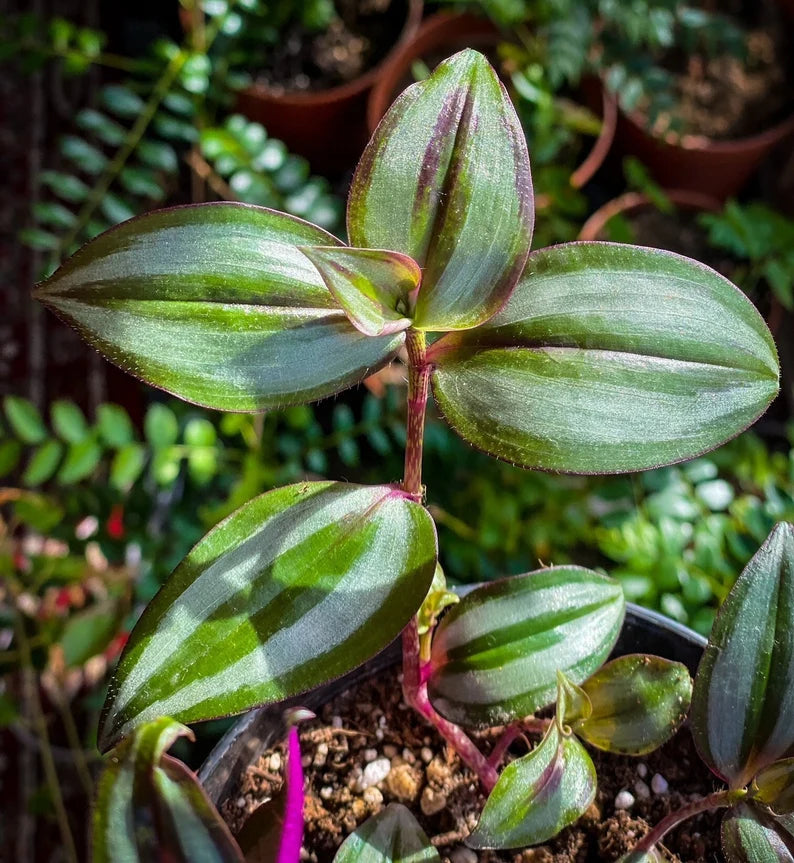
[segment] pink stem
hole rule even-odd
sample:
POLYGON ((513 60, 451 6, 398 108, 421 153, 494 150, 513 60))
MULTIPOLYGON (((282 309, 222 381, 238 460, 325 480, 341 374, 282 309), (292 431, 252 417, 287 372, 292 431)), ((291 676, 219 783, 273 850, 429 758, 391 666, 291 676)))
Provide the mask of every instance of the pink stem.
POLYGON ((497 770, 511 744, 524 732, 520 722, 507 727, 497 741, 492 750, 488 758, 489 765, 497 770))
POLYGON ((490 792, 496 784, 498 777, 497 771, 464 731, 438 714, 429 701, 426 682, 422 682, 422 677, 419 658, 419 643, 416 620, 414 617, 405 628, 402 635, 403 653, 403 691, 407 702, 432 724, 468 767, 476 773, 485 789, 490 792))
MULTIPOLYGON (((478 776, 485 789, 490 791, 496 783, 498 774, 475 744, 461 728, 440 716, 431 705, 427 693, 428 667, 421 662, 417 621, 414 616, 403 631, 403 691, 407 702, 433 725, 459 756, 478 776)), ((411 329, 407 332, 406 345, 409 361, 405 466, 402 486, 404 491, 419 501, 422 496, 422 460, 425 417, 431 369, 426 356, 426 340, 423 332, 411 329)))
POLYGON ((404 476, 402 485, 404 490, 418 499, 422 497, 422 461, 425 418, 431 368, 426 359, 426 343, 424 333, 418 331, 408 330, 406 344, 409 360, 409 376, 408 383, 406 443, 404 476))
POLYGON ((682 822, 704 811, 732 806, 747 794, 745 789, 734 791, 722 790, 690 803, 669 814, 658 823, 632 850, 628 858, 630 860, 635 856, 647 852, 662 840, 666 834, 682 822))

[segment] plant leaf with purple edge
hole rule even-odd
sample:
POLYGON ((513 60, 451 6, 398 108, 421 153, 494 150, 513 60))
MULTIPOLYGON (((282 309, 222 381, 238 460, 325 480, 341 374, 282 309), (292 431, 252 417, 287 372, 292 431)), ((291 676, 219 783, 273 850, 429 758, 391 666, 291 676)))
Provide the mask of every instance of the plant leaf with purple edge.
POLYGON ((355 327, 363 334, 374 337, 403 331, 411 325, 411 317, 421 279, 421 271, 416 263, 407 255, 386 251, 332 246, 328 247, 305 247, 301 249, 317 268, 328 288, 355 327))
POLYGON ((751 792, 753 799, 762 803, 777 815, 786 815, 794 813, 794 758, 786 758, 772 763, 760 771, 754 778, 751 792))
POLYGON ((167 717, 144 724, 134 736, 124 741, 114 752, 99 782, 97 802, 93 818, 93 860, 97 863, 131 863, 165 859, 187 863, 242 863, 242 856, 227 827, 202 790, 194 774, 178 761, 164 754, 179 736, 193 737, 191 730, 167 717))
POLYGON ((524 132, 499 78, 482 55, 467 49, 440 64, 428 79, 409 87, 393 104, 365 150, 354 175, 348 203, 348 231, 352 246, 394 250, 411 256, 422 269, 423 275, 413 325, 424 330, 453 330, 471 328, 488 319, 504 304, 522 271, 530 246, 534 216, 531 178, 524 132))
POLYGON ((447 335, 431 345, 427 360, 436 367, 432 379, 435 398, 446 419, 463 438, 484 451, 525 467, 585 474, 634 471, 687 459, 719 445, 757 420, 777 393, 779 368, 775 347, 764 321, 746 297, 725 278, 705 266, 668 252, 609 243, 571 243, 533 252, 515 292, 501 312, 475 331, 447 335))
POLYGON ((655 656, 633 654, 621 657, 606 664, 583 684, 583 689, 589 698, 592 709, 591 715, 574 724, 575 733, 593 746, 609 752, 632 755, 641 755, 655 750, 671 737, 686 719, 691 699, 692 683, 688 670, 684 665, 655 656))
POLYGON ((361 380, 393 356, 405 338, 400 333, 374 338, 366 337, 352 326, 299 246, 338 244, 330 234, 301 220, 271 210, 234 203, 214 203, 156 211, 126 222, 91 241, 59 268, 38 290, 36 297, 74 327, 107 358, 135 376, 191 402, 223 410, 252 411, 308 402, 337 392, 361 380))
POLYGON ((691 721, 694 740, 702 757, 709 767, 733 787, 743 787, 763 767, 788 754, 794 745, 794 627, 790 624, 794 617, 794 526, 780 522, 745 568, 719 610, 695 680, 692 702, 691 721))
POLYGON ((438 863, 440 856, 417 821, 406 807, 398 803, 390 803, 382 811, 368 819, 346 838, 338 850, 333 863, 425 863, 438 863))
POLYGON ((576 736, 562 736, 556 723, 552 723, 538 746, 529 754, 510 763, 504 770, 487 800, 476 829, 465 842, 474 849, 522 847, 546 841, 577 820, 587 809, 595 797, 597 780, 592 760, 576 736))
POLYGON ((722 847, 728 863, 794 863, 794 818, 775 818, 748 803, 741 803, 724 815, 721 829, 722 847))
POLYGON ((578 567, 554 567, 493 582, 469 593, 446 613, 437 629, 432 646, 428 692, 435 709, 452 721, 464 725, 500 725, 527 716, 555 701, 558 669, 575 684, 581 684, 606 660, 618 636, 625 612, 625 600, 620 585, 606 576, 578 567))
POLYGON ((298 694, 351 670, 389 644, 417 610, 431 585, 436 559, 436 530, 427 511, 393 486, 361 486, 338 482, 305 482, 271 491, 250 501, 218 525, 194 547, 146 609, 132 633, 116 669, 101 722, 100 748, 107 748, 138 725, 160 714, 191 722, 236 713, 262 703, 273 703, 298 694))

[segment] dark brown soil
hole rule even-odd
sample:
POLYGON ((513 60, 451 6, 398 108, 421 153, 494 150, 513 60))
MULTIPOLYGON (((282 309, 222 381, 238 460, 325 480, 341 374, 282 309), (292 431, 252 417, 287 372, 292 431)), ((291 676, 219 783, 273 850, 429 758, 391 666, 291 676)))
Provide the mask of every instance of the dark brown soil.
POLYGON ((678 105, 673 116, 662 114, 653 128, 659 133, 674 136, 702 136, 715 140, 731 140, 753 135, 766 130, 794 111, 794 76, 790 48, 790 28, 775 3, 752 0, 752 14, 747 3, 717 3, 719 11, 736 11, 738 20, 746 25, 746 58, 727 55, 712 57, 697 55, 686 57, 671 55, 664 63, 674 75, 678 105))
MULTIPOLYGON (((306 831, 304 859, 318 863, 331 861, 338 846, 356 826, 393 800, 410 807, 446 863, 590 863, 615 861, 669 811, 711 792, 716 786, 697 756, 688 731, 684 730, 659 751, 642 758, 615 757, 592 751, 600 784, 595 802, 580 821, 547 844, 516 852, 473 852, 463 844, 484 803, 484 796, 475 778, 428 725, 403 703, 397 671, 390 671, 342 695, 323 709, 321 718, 302 727, 301 743, 306 781, 306 831), (628 791, 634 800, 628 809, 616 809, 616 798, 621 791, 628 791), (369 785, 366 776, 382 767, 382 779, 369 785)), ((251 811, 280 790, 284 750, 280 747, 268 752, 242 776, 240 791, 223 805, 222 813, 234 831, 238 831, 251 811)), ((671 861, 702 863, 721 860, 719 841, 720 813, 709 813, 688 822, 670 834, 665 845, 671 861)), ((496 729, 478 736, 484 749, 489 749, 501 729, 496 729)), ((527 752, 527 741, 517 741, 508 757, 517 757, 527 752)))
POLYGON ((362 75, 379 62, 396 42, 405 25, 407 14, 407 3, 403 0, 335 0, 337 15, 325 31, 312 33, 297 25, 286 32, 280 43, 269 48, 267 66, 259 72, 258 81, 277 91, 321 90, 349 82, 362 75))

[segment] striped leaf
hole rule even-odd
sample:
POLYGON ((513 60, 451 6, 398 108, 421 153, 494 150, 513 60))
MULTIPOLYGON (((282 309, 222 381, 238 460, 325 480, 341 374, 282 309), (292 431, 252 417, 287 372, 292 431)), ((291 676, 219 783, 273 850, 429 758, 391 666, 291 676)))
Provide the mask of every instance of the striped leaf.
POLYGON ((292 485, 259 496, 232 514, 194 547, 145 611, 130 637, 111 685, 101 725, 100 744, 103 750, 141 723, 164 714, 189 722, 240 712, 260 703, 281 701, 355 668, 394 639, 419 607, 430 586, 436 562, 435 527, 425 509, 391 486, 366 487, 343 483, 317 482, 292 485))
POLYGON ((786 755, 794 746, 794 581, 794 526, 782 522, 775 529, 741 574, 719 611, 695 679, 691 715, 693 735, 701 755, 710 768, 733 787, 745 786, 761 768, 786 755))
POLYGON ((523 130, 505 91, 485 57, 467 49, 439 65, 427 80, 411 86, 395 101, 366 148, 355 173, 348 202, 348 232, 353 246, 394 250, 411 256, 422 268, 423 278, 416 308, 415 327, 430 330, 457 330, 475 326, 492 316, 509 296, 524 266, 530 246, 534 216, 529 162, 523 130))
POLYGON ((619 634, 626 606, 621 587, 609 578, 579 567, 555 567, 487 584, 467 595, 444 616, 433 640, 428 691, 435 709, 454 722, 467 725, 500 725, 529 715, 555 701, 558 670, 574 683, 581 684, 604 663, 619 634))
POLYGON ((498 849, 517 848, 546 841, 580 818, 595 798, 597 782, 595 768, 587 752, 575 736, 562 735, 556 722, 550 725, 541 743, 529 754, 510 763, 504 770, 487 800, 476 829, 465 842, 474 849, 498 849))
POLYGON ((406 807, 397 803, 391 803, 380 812, 367 820, 343 841, 334 858, 334 863, 424 863, 438 863, 441 858, 414 817, 406 807))
POLYGON ((242 856, 228 829, 200 787, 194 775, 180 762, 164 754, 179 736, 193 737, 189 729, 166 717, 143 725, 133 737, 126 741, 114 752, 100 781, 93 821, 93 863, 147 863, 154 860, 167 860, 176 863, 242 863, 242 856))
POLYGON ((337 244, 338 240, 315 226, 270 210, 228 202, 158 210, 120 225, 88 243, 38 288, 38 298, 77 330, 111 361, 147 382, 197 404, 224 410, 260 410, 315 400, 351 386, 388 360, 404 341, 400 333, 369 339, 352 326, 299 246, 337 244))
POLYGON ((366 336, 379 336, 403 331, 411 325, 409 314, 413 312, 422 272, 409 256, 387 251, 333 247, 303 247, 302 251, 314 263, 330 291, 355 327, 366 336))
POLYGON ((531 468, 579 473, 606 473, 638 470, 687 459, 714 447, 740 432, 761 415, 778 391, 778 362, 773 340, 757 310, 730 282, 705 266, 668 252, 606 243, 574 243, 541 250, 530 255, 524 275, 505 308, 487 324, 467 333, 447 335, 432 346, 428 358, 436 367, 432 383, 440 409, 457 432, 475 446, 498 457, 531 468))
POLYGON ((755 776, 752 786, 752 795, 753 799, 768 807, 771 811, 778 815, 788 815, 794 812, 794 758, 788 758, 774 762, 762 770, 755 776))
POLYGON ((794 817, 774 818, 751 804, 741 803, 726 814, 722 823, 721 834, 723 850, 728 863, 794 863, 794 817))
POLYGON ((688 670, 684 665, 654 656, 633 654, 618 658, 606 664, 582 685, 590 701, 592 713, 574 726, 576 733, 591 745, 609 752, 632 755, 641 755, 655 750, 674 735, 687 716, 691 699, 692 683, 688 670))

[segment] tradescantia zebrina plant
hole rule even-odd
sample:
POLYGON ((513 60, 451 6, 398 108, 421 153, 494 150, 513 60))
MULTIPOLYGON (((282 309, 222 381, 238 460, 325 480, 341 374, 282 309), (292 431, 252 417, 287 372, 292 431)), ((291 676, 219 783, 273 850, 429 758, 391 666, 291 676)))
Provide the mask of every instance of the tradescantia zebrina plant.
POLYGON ((86 245, 38 289, 37 296, 122 369, 192 402, 225 410, 267 410, 323 398, 354 384, 400 353, 408 376, 405 471, 399 484, 365 487, 342 482, 306 482, 269 492, 243 506, 198 543, 145 610, 118 665, 101 722, 99 745, 106 751, 142 725, 163 716, 190 723, 297 695, 360 664, 403 632, 405 697, 447 739, 490 791, 497 785, 499 757, 485 757, 464 730, 466 724, 518 723, 557 699, 558 680, 593 712, 549 724, 542 752, 559 776, 578 736, 618 748, 615 718, 628 704, 626 686, 648 687, 638 715, 625 715, 625 751, 641 751, 675 729, 679 713, 668 714, 658 681, 668 675, 681 686, 680 673, 661 666, 645 682, 638 663, 600 670, 623 622, 624 598, 612 580, 580 568, 553 568, 486 587, 456 604, 435 630, 437 611, 448 603, 438 575, 435 525, 423 505, 422 444, 430 386, 442 414, 467 442, 521 466, 589 474, 639 470, 696 456, 738 433, 760 416, 778 390, 778 362, 772 338, 753 306, 729 281, 697 262, 661 251, 602 243, 576 243, 530 252, 534 199, 524 138, 511 102, 483 56, 464 50, 401 95, 377 129, 354 175, 348 205, 349 247, 314 225, 263 208, 221 203, 158 211, 123 224, 86 245))
POLYGON ((685 820, 710 809, 727 808, 722 823, 722 845, 728 863, 791 863, 794 859, 794 623, 794 525, 783 523, 778 525, 738 579, 719 612, 695 680, 691 714, 692 731, 699 754, 714 774, 728 786, 688 805, 664 818, 620 863, 653 863, 664 859, 655 847, 668 832, 685 820))

